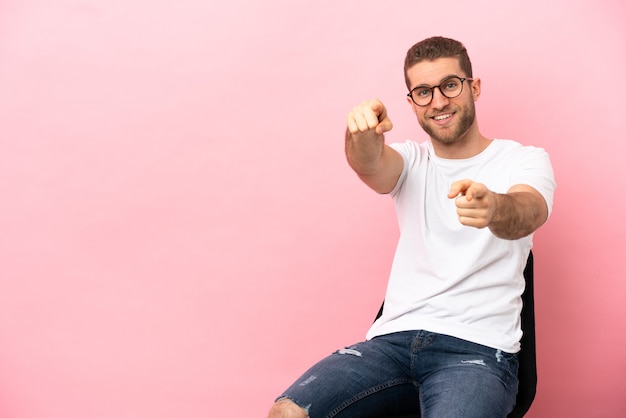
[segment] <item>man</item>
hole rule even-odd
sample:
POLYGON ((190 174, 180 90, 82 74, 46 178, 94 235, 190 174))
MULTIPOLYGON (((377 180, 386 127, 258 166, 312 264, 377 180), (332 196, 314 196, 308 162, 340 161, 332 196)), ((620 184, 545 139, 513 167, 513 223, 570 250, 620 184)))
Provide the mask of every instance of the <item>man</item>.
POLYGON ((270 412, 270 417, 381 417, 408 409, 419 410, 423 418, 435 417, 484 418, 505 417, 514 407, 517 385, 517 353, 521 336, 520 319, 521 297, 524 287, 523 271, 532 243, 532 233, 546 221, 551 210, 555 184, 548 155, 542 149, 524 146, 509 140, 490 139, 480 133, 475 115, 475 103, 481 92, 481 80, 474 77, 465 46, 452 39, 433 37, 418 43, 408 51, 405 62, 405 77, 409 92, 407 101, 430 140, 420 144, 411 141, 389 145, 384 143, 384 133, 393 128, 384 104, 376 100, 364 101, 347 115, 346 150, 347 160, 362 181, 378 193, 390 194, 394 198, 400 229, 400 237, 391 271, 382 315, 369 330, 366 341, 338 351, 315 365, 279 397, 270 412))

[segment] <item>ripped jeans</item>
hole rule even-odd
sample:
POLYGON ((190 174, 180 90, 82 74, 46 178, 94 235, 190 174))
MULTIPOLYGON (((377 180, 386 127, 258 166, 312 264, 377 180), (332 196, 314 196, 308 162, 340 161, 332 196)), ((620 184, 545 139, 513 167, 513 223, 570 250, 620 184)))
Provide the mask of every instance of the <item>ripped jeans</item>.
POLYGON ((277 399, 290 399, 308 412, 310 418, 374 418, 420 412, 422 418, 490 418, 505 417, 513 409, 518 385, 517 374, 518 364, 516 354, 512 354, 449 336, 425 331, 405 331, 377 337, 335 352, 312 367, 277 399))

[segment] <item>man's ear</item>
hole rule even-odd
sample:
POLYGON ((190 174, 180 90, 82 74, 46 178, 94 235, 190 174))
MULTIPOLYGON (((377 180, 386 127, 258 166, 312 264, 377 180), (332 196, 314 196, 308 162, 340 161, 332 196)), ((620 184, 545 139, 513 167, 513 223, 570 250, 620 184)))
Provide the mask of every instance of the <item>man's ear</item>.
POLYGON ((477 78, 472 81, 471 82, 471 89, 474 102, 475 101, 477 101, 480 96, 481 90, 481 78, 477 78))

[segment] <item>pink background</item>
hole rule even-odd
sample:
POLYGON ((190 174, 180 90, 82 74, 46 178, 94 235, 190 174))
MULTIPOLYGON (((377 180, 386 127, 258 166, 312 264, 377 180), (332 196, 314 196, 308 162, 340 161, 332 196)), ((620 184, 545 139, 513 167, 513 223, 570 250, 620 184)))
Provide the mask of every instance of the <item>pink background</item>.
POLYGON ((624 184, 626 69, 626 8, 620 0, 493 2, 344 1, 60 0, 5 0, 0 3, 0 412, 1 418, 262 417, 277 394, 315 360, 344 345, 362 339, 381 302, 397 234, 392 202, 366 189, 346 165, 343 153, 344 117, 352 105, 376 96, 386 103, 395 126, 387 140, 425 139, 405 101, 402 68, 405 51, 416 41, 439 33, 465 42, 484 88, 477 110, 483 133, 544 147, 550 152, 559 184, 552 219, 535 237, 539 387, 529 417, 615 417, 625 415, 626 313, 624 184))

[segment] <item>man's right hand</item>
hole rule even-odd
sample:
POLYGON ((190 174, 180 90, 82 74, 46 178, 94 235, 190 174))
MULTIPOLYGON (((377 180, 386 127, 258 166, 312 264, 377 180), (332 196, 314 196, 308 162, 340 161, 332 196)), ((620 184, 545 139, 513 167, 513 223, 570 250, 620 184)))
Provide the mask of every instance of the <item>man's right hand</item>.
POLYGON ((399 153, 384 143, 384 133, 391 130, 393 126, 385 107, 379 100, 373 99, 361 103, 352 109, 347 115, 346 150, 347 159, 351 167, 368 186, 379 193, 387 193, 393 190, 403 168, 403 158, 399 153))
POLYGON ((372 134, 381 135, 385 132, 389 131, 394 127, 387 114, 386 109, 382 102, 376 99, 372 99, 362 102, 351 110, 347 116, 347 124, 349 132, 354 136, 361 136, 361 134, 372 134))

